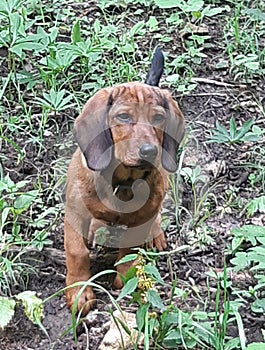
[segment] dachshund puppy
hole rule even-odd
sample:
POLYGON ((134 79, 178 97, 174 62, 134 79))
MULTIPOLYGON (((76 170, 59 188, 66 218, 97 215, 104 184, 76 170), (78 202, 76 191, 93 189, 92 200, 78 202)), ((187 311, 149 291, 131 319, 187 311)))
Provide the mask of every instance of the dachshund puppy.
MULTIPOLYGON (((155 247, 160 251, 166 248, 166 241, 160 225, 161 221, 160 210, 168 183, 167 177, 169 172, 175 172, 177 168, 176 154, 184 133, 184 118, 177 104, 168 91, 157 87, 163 71, 164 59, 162 52, 157 48, 145 83, 132 82, 102 89, 89 99, 74 125, 74 133, 79 147, 74 154, 68 170, 67 181, 65 218, 64 223, 66 260, 67 269, 66 284, 68 286, 76 282, 85 281, 91 278, 89 252, 86 241, 96 236, 98 227, 106 227, 108 234, 103 244, 119 248, 118 261, 130 252, 130 248, 149 242, 149 246, 155 247)), ((78 300, 77 309, 84 314, 88 312, 95 298, 92 288, 87 287, 78 300)), ((74 287, 66 290, 67 305, 71 310, 80 288, 74 287)), ((117 269, 120 274, 125 275, 132 263, 120 264, 117 269)), ((122 288, 122 282, 118 273, 113 284, 117 288, 122 288)))

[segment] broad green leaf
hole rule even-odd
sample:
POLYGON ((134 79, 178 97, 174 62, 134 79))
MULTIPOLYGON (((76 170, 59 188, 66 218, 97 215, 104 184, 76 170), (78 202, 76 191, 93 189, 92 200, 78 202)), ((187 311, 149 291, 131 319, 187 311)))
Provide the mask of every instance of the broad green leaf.
POLYGON ((34 324, 38 324, 39 325, 43 316, 43 301, 39 298, 36 296, 36 292, 32 291, 25 291, 21 293, 20 293, 15 297, 20 300, 21 300, 24 307, 24 310, 26 315, 34 324))
POLYGON ((193 173, 194 177, 197 178, 201 173, 201 167, 202 166, 198 165, 194 168, 193 173))
POLYGON ((235 264, 235 270, 237 271, 242 270, 249 266, 250 262, 246 253, 242 252, 238 252, 237 254, 236 252, 236 257, 231 259, 230 261, 234 266, 235 264))
POLYGON ((138 285, 139 278, 138 277, 134 277, 125 284, 121 291, 119 297, 118 295, 117 302, 126 296, 130 295, 134 292, 138 285))
POLYGON ((149 264, 144 266, 144 271, 156 281, 154 282, 157 282, 164 285, 165 283, 161 277, 161 276, 157 268, 153 265, 152 265, 149 264))
POLYGON ((1 217, 1 222, 0 222, 2 229, 4 225, 5 225, 7 217, 11 209, 10 207, 6 207, 2 210, 1 217))
POLYGON ((184 177, 187 180, 185 181, 190 181, 191 179, 192 173, 192 169, 188 167, 184 167, 186 168, 182 168, 180 171, 180 175, 184 177))
POLYGON ((188 330, 187 332, 186 339, 185 337, 184 341, 186 348, 193 349, 195 348, 199 339, 198 338, 194 332, 188 330))
POLYGON ((237 236, 233 238, 232 243, 232 251, 234 251, 238 249, 241 245, 244 240, 244 237, 240 236, 237 236))
POLYGON ((221 7, 211 8, 209 4, 207 7, 203 9, 202 14, 203 16, 212 17, 225 11, 226 11, 228 10, 224 7, 221 7))
POLYGON ((169 8, 180 7, 180 6, 182 2, 181 0, 154 0, 155 4, 160 8, 169 8))
POLYGON ((130 29, 130 36, 138 35, 143 34, 141 33, 146 31, 144 30, 143 29, 145 25, 144 21, 141 21, 137 23, 130 29))
POLYGON ((22 58, 22 51, 33 51, 31 50, 38 52, 44 49, 45 48, 43 44, 38 43, 34 42, 29 42, 25 40, 24 42, 16 44, 12 47, 9 50, 16 54, 19 58, 22 58))
POLYGON ((238 66, 243 65, 245 65, 247 63, 254 62, 258 62, 259 57, 255 54, 249 54, 245 55, 243 54, 239 54, 241 55, 237 55, 234 59, 234 64, 238 66))
POLYGON ((252 132, 251 132, 247 133, 247 134, 243 136, 242 141, 247 142, 256 142, 260 140, 261 136, 252 132))
POLYGON ((202 13, 199 11, 191 11, 192 16, 197 19, 200 19, 202 17, 202 13))
POLYGON ((203 311, 195 310, 193 314, 194 319, 202 321, 200 320, 206 320, 208 319, 208 315, 207 312, 203 311))
POLYGON ((59 101, 61 102, 57 104, 56 109, 56 110, 61 111, 65 109, 70 107, 72 105, 68 103, 72 100, 72 95, 68 95, 70 96, 67 96, 61 99, 63 100, 59 101))
POLYGON ((263 299, 257 299, 251 304, 251 308, 254 312, 259 313, 260 313, 264 314, 265 310, 265 298, 261 298, 263 299))
POLYGON ((244 122, 242 126, 238 131, 236 137, 237 135, 237 139, 241 139, 251 128, 254 122, 254 119, 249 119, 248 121, 244 122))
POLYGON ((121 47, 121 51, 126 53, 130 53, 134 51, 134 49, 133 45, 132 45, 128 43, 127 43, 121 47))
POLYGON ((11 320, 14 315, 15 311, 15 301, 12 299, 5 297, 0 296, 0 329, 3 329, 11 320))
POLYGON ((24 186, 30 182, 31 181, 26 180, 28 181, 22 180, 24 181, 20 181, 15 184, 14 184, 12 180, 12 186, 15 186, 16 190, 19 189, 23 188, 24 186))
POLYGON ((33 190, 28 192, 24 194, 23 194, 18 197, 17 198, 14 203, 14 208, 17 209, 24 210, 28 208, 36 198, 38 194, 38 190, 33 190))
POLYGON ((265 235, 265 227, 261 226, 253 225, 244 225, 244 226, 231 229, 231 233, 235 235, 243 236, 248 239, 255 238, 256 236, 260 236, 264 237, 265 235))
POLYGON ((133 261, 137 259, 138 255, 139 254, 134 253, 133 254, 129 254, 124 257, 117 262, 116 262, 114 266, 117 266, 121 264, 133 261))
POLYGON ((77 44, 75 43, 80 42, 82 41, 81 35, 80 26, 79 20, 77 20, 74 25, 72 29, 71 38, 73 44, 77 44))
POLYGON ((165 320, 165 324, 168 325, 178 325, 179 319, 179 317, 178 312, 171 312, 173 313, 169 313, 166 317, 165 320))
POLYGON ((264 21, 265 23, 265 12, 263 12, 259 9, 257 8, 253 8, 255 9, 248 9, 244 10, 245 13, 249 15, 249 17, 254 19, 255 20, 264 21))
POLYGON ((181 9, 186 12, 199 12, 202 8, 204 4, 204 1, 202 0, 188 0, 188 1, 185 5, 184 1, 181 6, 181 9))
POLYGON ((246 209, 249 216, 254 214, 259 211, 264 213, 265 211, 265 196, 261 196, 253 199, 247 204, 246 209))
POLYGON ((265 246, 265 236, 263 237, 257 237, 257 241, 263 245, 265 246))
POLYGON ((0 181, 0 193, 4 190, 8 189, 8 187, 6 183, 2 181, 0 181))
POLYGON ((131 266, 133 267, 130 267, 126 273, 125 279, 125 283, 126 282, 136 276, 136 266, 131 266))
POLYGON ((230 135, 232 139, 235 139, 236 133, 236 125, 234 117, 231 117, 230 120, 230 135))
POLYGON ((245 67, 252 71, 258 71, 260 68, 260 63, 258 62, 246 62, 245 65, 245 67))
POLYGON ((162 301, 157 291, 153 290, 154 289, 149 289, 147 292, 146 296, 148 301, 153 307, 159 309, 161 311, 165 310, 165 306, 162 301))
POLYGON ((150 15, 148 22, 146 24, 149 28, 150 31, 154 31, 158 29, 158 22, 156 18, 157 17, 151 16, 150 15))
POLYGON ((172 330, 167 334, 163 340, 163 345, 169 348, 177 349, 179 344, 180 346, 182 343, 181 334, 179 330, 177 329, 173 329, 175 330, 172 330))
POLYGON ((254 342, 256 343, 252 343, 248 345, 245 349, 246 350, 265 350, 265 343, 258 343, 254 342))
POLYGON ((101 25, 99 20, 97 19, 96 19, 93 25, 93 28, 96 35, 98 35, 101 29, 101 25))
POLYGON ((250 268, 252 272, 254 270, 265 269, 265 247, 263 246, 256 246, 258 247, 254 247, 249 251, 248 256, 249 261, 253 263, 254 266, 250 268))
POLYGON ((150 306, 150 304, 148 303, 144 304, 141 304, 136 313, 136 317, 137 327, 138 331, 141 332, 144 326, 144 322, 146 314, 147 313, 150 306))
POLYGON ((229 135, 226 128, 222 126, 219 122, 218 120, 216 123, 216 127, 218 131, 222 134, 226 136, 230 136, 229 135))
POLYGON ((48 338, 49 338, 49 336, 46 330, 42 324, 40 319, 44 316, 43 313, 43 301, 39 298, 36 296, 36 292, 30 291, 25 291, 21 293, 20 293, 15 297, 20 300, 21 300, 24 308, 24 311, 26 315, 34 324, 38 325, 48 338))

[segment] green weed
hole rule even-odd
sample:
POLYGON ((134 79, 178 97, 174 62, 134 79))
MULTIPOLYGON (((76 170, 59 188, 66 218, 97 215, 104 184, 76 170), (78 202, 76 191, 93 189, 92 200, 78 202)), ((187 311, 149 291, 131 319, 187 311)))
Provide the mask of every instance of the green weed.
MULTIPOLYGON (((68 1, 62 7, 60 1, 44 4, 35 0, 1 0, 0 5, 0 63, 1 67, 0 88, 1 112, 0 135, 0 149, 10 147, 18 156, 12 156, 19 166, 27 156, 27 147, 37 150, 37 156, 46 157, 46 140, 52 136, 55 140, 54 147, 61 151, 60 136, 61 120, 66 120, 68 129, 86 100, 100 88, 127 81, 143 80, 153 46, 159 43, 164 45, 166 56, 165 77, 161 84, 185 95, 198 88, 191 80, 197 73, 197 68, 203 66, 208 58, 208 50, 214 43, 211 36, 213 30, 199 31, 206 22, 206 29, 214 16, 219 17, 225 41, 216 46, 224 52, 225 67, 229 66, 232 77, 249 81, 264 74, 265 54, 263 40, 265 30, 263 3, 258 1, 228 1, 225 5, 218 1, 188 0, 127 0, 121 1, 101 0, 94 19, 83 13, 77 15, 68 1), (135 17, 131 18, 130 6, 132 6, 135 17)), ((243 227, 232 230, 232 247, 229 252, 233 255, 232 271, 251 270, 256 280, 250 286, 237 290, 229 279, 230 267, 225 267, 223 273, 211 275, 216 281, 215 309, 208 313, 208 305, 197 289, 197 297, 205 302, 204 311, 182 309, 176 305, 176 301, 187 302, 189 292, 177 287, 177 281, 173 273, 172 284, 166 287, 171 291, 169 300, 162 299, 158 288, 165 285, 155 265, 154 255, 140 251, 138 268, 131 271, 124 281, 125 285, 119 300, 130 294, 137 305, 137 328, 144 333, 145 349, 177 348, 252 349, 258 350, 263 344, 245 345, 244 330, 240 312, 244 302, 251 302, 252 311, 259 315, 264 312, 264 234, 257 227, 243 227), (239 336, 231 340, 227 335, 231 322, 237 323, 239 336)), ((65 178, 65 162, 58 159, 51 164, 53 173, 50 180, 38 173, 35 186, 26 181, 11 181, 5 166, 9 153, 0 154, 0 290, 3 295, 12 296, 12 283, 24 290, 33 267, 26 263, 27 248, 40 250, 51 244, 52 226, 61 212, 61 207, 55 205, 65 178)), ((220 196, 225 205, 219 205, 212 186, 207 189, 203 169, 198 166, 181 168, 185 152, 180 155, 180 167, 175 175, 171 177, 172 198, 178 228, 182 227, 182 213, 186 214, 191 223, 187 229, 193 237, 189 242, 203 250, 207 246, 214 244, 214 230, 207 225, 207 219, 215 209, 223 214, 230 213, 232 209, 241 210, 245 207, 248 217, 264 211, 264 182, 265 177, 263 140, 264 128, 251 118, 242 124, 237 123, 232 116, 228 127, 218 122, 207 142, 225 145, 229 151, 247 143, 252 143, 250 161, 240 165, 252 170, 249 177, 251 199, 247 204, 242 202, 238 187, 229 188, 220 196), (186 210, 180 206, 180 184, 182 177, 191 191, 193 208, 186 210)), ((4 328, 13 316, 17 299, 1 298, 0 303, 0 328, 4 328)), ((32 321, 38 323, 42 316, 42 307, 31 294, 23 297, 25 310, 32 321), (29 305, 36 302, 36 308, 29 305)), ((120 308, 116 300, 103 288, 94 282, 94 277, 80 286, 93 285, 108 295, 115 308, 120 308)), ((76 319, 73 308, 73 326, 74 332, 80 319, 76 319)), ((168 226, 168 217, 162 223, 168 226)), ((135 350, 139 344, 133 344, 135 350)))
POLYGON ((21 191, 28 183, 28 181, 22 181, 15 183, 7 176, 0 181, 0 239, 1 243, 0 250, 0 289, 2 294, 12 295, 10 284, 20 284, 24 285, 24 279, 26 280, 30 271, 34 270, 31 266, 23 262, 23 256, 27 248, 31 246, 41 250, 44 246, 52 244, 48 236, 48 229, 51 224, 51 219, 56 217, 58 213, 55 208, 44 209, 35 216, 33 208, 43 203, 39 197, 39 190, 21 191), (29 228, 21 236, 21 227, 29 228), (28 214, 31 209, 31 215, 28 214))

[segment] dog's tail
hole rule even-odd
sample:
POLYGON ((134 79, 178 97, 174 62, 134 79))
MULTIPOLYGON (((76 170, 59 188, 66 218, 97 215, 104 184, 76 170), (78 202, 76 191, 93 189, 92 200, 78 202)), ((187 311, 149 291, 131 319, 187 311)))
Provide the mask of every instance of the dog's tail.
POLYGON ((150 69, 147 75, 145 83, 152 86, 158 86, 159 84, 160 79, 162 75, 164 67, 164 57, 163 53, 159 47, 156 47, 152 60, 150 69))

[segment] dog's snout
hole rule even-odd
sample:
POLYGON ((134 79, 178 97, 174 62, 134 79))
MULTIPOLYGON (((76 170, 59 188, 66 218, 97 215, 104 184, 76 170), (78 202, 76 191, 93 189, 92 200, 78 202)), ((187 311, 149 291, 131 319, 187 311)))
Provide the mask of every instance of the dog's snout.
POLYGON ((139 150, 139 155, 142 160, 151 161, 155 159, 158 153, 158 150, 156 145, 148 143, 146 143, 142 145, 139 150))

